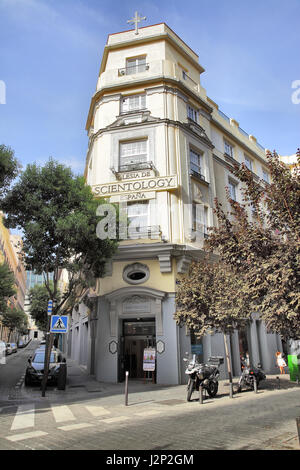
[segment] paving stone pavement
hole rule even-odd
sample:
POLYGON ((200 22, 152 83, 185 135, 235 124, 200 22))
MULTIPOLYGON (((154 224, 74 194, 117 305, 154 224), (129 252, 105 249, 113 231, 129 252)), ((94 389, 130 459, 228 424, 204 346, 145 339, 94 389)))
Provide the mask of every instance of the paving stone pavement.
POLYGON ((206 398, 201 406, 196 392, 192 397, 192 402, 186 402, 186 386, 163 386, 135 381, 129 383, 129 406, 125 406, 124 384, 105 384, 99 383, 73 362, 68 360, 68 384, 65 392, 49 388, 46 393, 46 397, 42 399, 39 387, 26 387, 22 386, 16 399, 0 403, 0 449, 78 449, 161 450, 180 449, 189 450, 220 449, 235 450, 242 449, 257 450, 300 450, 294 417, 300 416, 300 386, 290 382, 288 375, 280 377, 280 382, 273 376, 269 376, 262 388, 257 394, 251 391, 245 391, 229 399, 228 381, 220 381, 219 392, 215 399, 206 398))

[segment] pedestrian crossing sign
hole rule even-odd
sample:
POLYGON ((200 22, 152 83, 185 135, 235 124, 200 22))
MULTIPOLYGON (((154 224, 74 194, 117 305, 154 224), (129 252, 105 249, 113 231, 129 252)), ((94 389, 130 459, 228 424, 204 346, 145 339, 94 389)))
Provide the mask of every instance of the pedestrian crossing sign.
POLYGON ((68 317, 67 315, 63 316, 56 315, 52 315, 51 317, 51 321, 50 332, 55 333, 67 333, 68 327, 68 317))

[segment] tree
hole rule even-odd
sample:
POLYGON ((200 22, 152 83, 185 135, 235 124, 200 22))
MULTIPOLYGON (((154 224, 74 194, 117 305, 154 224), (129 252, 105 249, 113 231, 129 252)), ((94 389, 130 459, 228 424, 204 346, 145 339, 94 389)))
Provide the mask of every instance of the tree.
POLYGON ((103 275, 105 263, 117 249, 117 240, 103 239, 98 238, 96 231, 97 225, 101 218, 97 213, 97 207, 104 202, 95 200, 90 187, 86 185, 83 177, 73 175, 71 169, 50 158, 43 168, 35 164, 28 165, 26 169, 21 175, 18 181, 8 193, 3 201, 3 209, 6 214, 5 224, 9 227, 21 229, 23 233, 23 241, 24 261, 27 268, 44 275, 44 283, 49 294, 49 299, 53 300, 57 298, 59 277, 62 270, 66 269, 69 275, 68 284, 62 294, 60 303, 56 305, 53 313, 70 313, 73 307, 88 289, 94 284, 95 280, 103 275), (53 273, 53 283, 50 279, 49 273, 53 273))
MULTIPOLYGON (((42 167, 35 164, 27 165, 26 169, 20 176, 19 180, 7 194, 3 201, 2 207, 7 215, 5 223, 8 227, 21 229, 23 233, 24 262, 28 269, 44 275, 44 283, 49 295, 49 299, 55 300, 58 295, 58 284, 61 271, 65 269, 68 273, 69 278, 58 304, 54 305, 53 314, 71 313, 74 306, 85 295, 89 288, 95 284, 95 280, 103 275, 106 261, 113 255, 117 248, 117 240, 101 239, 97 236, 97 226, 101 219, 97 214, 98 206, 104 202, 95 200, 90 187, 86 185, 83 177, 73 175, 71 169, 50 158, 48 162, 42 167), (53 283, 50 279, 49 273, 53 273, 53 283)), ((44 374, 42 386, 42 395, 45 396, 50 353, 53 339, 53 335, 47 335, 44 374)))
POLYGON ((10 341, 11 333, 15 330, 22 330, 25 325, 27 325, 27 317, 23 310, 22 310, 18 308, 15 307, 11 308, 7 308, 5 312, 3 312, 1 321, 3 325, 3 326, 7 327, 9 331, 8 342, 10 341))
POLYGON ((14 155, 14 151, 9 147, 2 144, 0 147, 0 199, 4 195, 13 179, 17 176, 20 168, 20 164, 19 163, 14 155))
POLYGON ((243 281, 236 271, 222 264, 215 262, 211 262, 210 262, 207 256, 203 261, 193 262, 187 275, 180 277, 176 294, 176 312, 174 317, 178 325, 184 324, 199 337, 209 334, 219 332, 223 333, 230 386, 230 396, 232 396, 232 375, 227 337, 237 329, 245 327, 250 321, 249 298, 243 295, 245 288, 243 281))
MULTIPOLYGON (((42 331, 46 332, 48 327, 48 315, 47 311, 49 298, 49 293, 45 285, 37 285, 30 289, 29 293, 30 303, 29 312, 31 316, 34 320, 38 328, 42 331)), ((58 304, 60 301, 60 295, 59 291, 55 300, 58 304)))
POLYGON ((300 152, 298 149, 298 165, 293 172, 281 162, 276 152, 267 154, 267 163, 271 178, 270 184, 256 178, 250 170, 244 165, 235 165, 232 172, 243 184, 243 200, 241 204, 231 199, 228 193, 228 199, 231 209, 231 213, 226 213, 217 199, 215 212, 218 220, 218 227, 214 228, 209 236, 207 243, 208 248, 218 253, 221 262, 238 273, 243 280, 245 288, 242 295, 246 297, 252 311, 257 311, 269 331, 278 333, 284 338, 298 339, 300 335, 300 272, 299 267, 300 251, 300 152), (253 211, 255 220, 250 220, 247 210, 250 206, 253 211))
POLYGON ((9 268, 9 267, 6 263, 2 263, 1 265, 0 263, 0 314, 5 312, 7 308, 7 302, 9 298, 16 294, 14 274, 13 273, 9 268))

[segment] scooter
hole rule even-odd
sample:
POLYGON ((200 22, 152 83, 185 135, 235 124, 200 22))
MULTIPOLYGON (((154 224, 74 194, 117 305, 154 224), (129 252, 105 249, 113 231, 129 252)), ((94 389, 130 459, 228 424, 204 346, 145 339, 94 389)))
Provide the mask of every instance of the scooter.
POLYGON ((210 397, 214 397, 218 391, 218 380, 220 373, 218 368, 224 361, 224 357, 212 357, 207 361, 212 364, 199 363, 196 359, 196 355, 193 355, 193 358, 190 360, 186 358, 182 359, 186 362, 190 362, 188 363, 185 373, 189 375, 189 379, 187 387, 187 401, 190 401, 193 391, 195 390, 199 391, 200 384, 205 389, 210 397))
POLYGON ((242 362, 242 373, 239 380, 237 389, 237 393, 240 393, 242 391, 242 387, 244 386, 251 389, 252 390, 254 390, 255 386, 255 380, 256 382, 256 388, 258 389, 259 384, 261 381, 266 379, 266 376, 263 371, 260 363, 255 367, 251 367, 244 362, 242 362))

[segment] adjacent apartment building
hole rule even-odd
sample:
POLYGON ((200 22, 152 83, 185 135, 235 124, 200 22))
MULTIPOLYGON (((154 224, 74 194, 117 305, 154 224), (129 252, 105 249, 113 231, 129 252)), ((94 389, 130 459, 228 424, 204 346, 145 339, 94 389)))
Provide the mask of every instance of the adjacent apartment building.
MULTIPOLYGON (((20 236, 15 234, 11 234, 10 230, 5 227, 3 220, 4 215, 0 211, 0 263, 6 262, 13 273, 15 278, 15 282, 16 294, 8 300, 8 307, 15 307, 24 310, 26 286, 26 272, 20 254, 22 250, 22 240, 20 236)), ((6 341, 8 337, 8 332, 5 328, 1 326, 1 320, 0 322, 0 339, 6 341)))
MULTIPOLYGON (((216 223, 213 212, 215 196, 226 206, 226 186, 234 200, 241 200, 240 183, 232 176, 230 169, 234 162, 244 162, 258 178, 269 181, 264 149, 253 135, 248 135, 236 120, 225 115, 214 101, 208 97, 201 83, 201 75, 205 72, 197 54, 164 23, 133 30, 110 34, 105 45, 95 93, 92 97, 86 125, 89 139, 85 173, 86 183, 91 186, 96 198, 104 197, 108 203, 119 204, 122 212, 127 215, 130 225, 122 227, 122 240, 117 253, 107 267, 106 276, 99 280, 94 297, 94 309, 82 303, 74 313, 68 339, 68 353, 91 372, 99 381, 110 382, 123 381, 127 369, 131 378, 143 378, 143 350, 152 346, 156 351, 156 383, 161 384, 177 384, 186 382, 183 359, 186 353, 196 352, 204 362, 212 355, 224 355, 223 335, 217 334, 197 340, 186 328, 179 328, 174 321, 176 282, 177 276, 186 273, 192 260, 203 258, 203 244, 209 227, 216 223)), ((240 373, 240 355, 248 352, 254 364, 260 362, 267 373, 275 372, 275 351, 282 348, 280 337, 267 333, 258 316, 254 316, 251 326, 246 330, 237 332, 230 338, 232 367, 235 376, 240 373)), ((222 377, 226 377, 226 363, 221 368, 222 377)))

